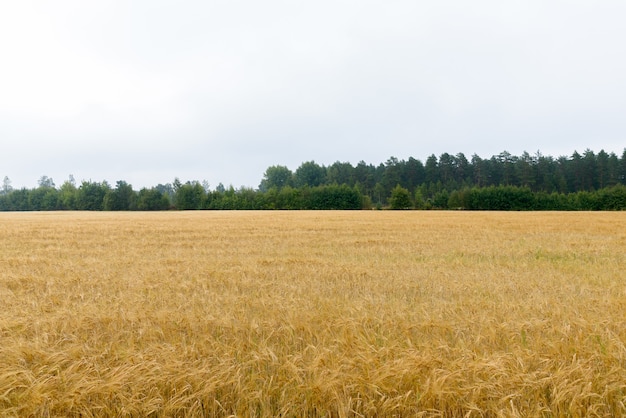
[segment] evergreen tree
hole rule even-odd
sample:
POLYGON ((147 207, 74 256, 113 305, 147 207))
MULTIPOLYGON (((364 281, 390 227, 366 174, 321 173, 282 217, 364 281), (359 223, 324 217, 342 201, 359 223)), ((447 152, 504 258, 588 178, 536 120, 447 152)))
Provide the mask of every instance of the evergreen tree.
POLYGON ((381 183, 384 189, 384 195, 388 195, 395 186, 401 183, 402 177, 401 179, 402 164, 397 158, 392 156, 386 161, 381 183))
POLYGON ((626 185, 626 148, 624 148, 619 164, 618 179, 620 183, 626 185))
POLYGON ((410 156, 408 160, 404 165, 401 175, 401 185, 409 189, 409 191, 414 191, 416 187, 424 182, 425 178, 424 166, 422 162, 410 156))
POLYGON ((466 157, 463 153, 458 153, 454 158, 454 166, 455 164, 454 173, 454 179, 458 185, 463 185, 468 184, 471 180, 472 175, 471 171, 471 167, 469 162, 466 157))
POLYGON ((598 167, 595 154, 592 150, 586 149, 583 156, 582 160, 583 168, 582 176, 583 186, 583 190, 591 191, 599 189, 599 182, 598 167))
POLYGON ((488 184, 488 170, 487 165, 482 158, 476 154, 472 154, 471 164, 473 173, 472 180, 473 178, 473 184, 479 187, 484 186, 488 184))
POLYGON ((425 165, 425 176, 424 183, 436 183, 440 178, 438 170, 438 161, 436 156, 433 154, 427 158, 425 165))

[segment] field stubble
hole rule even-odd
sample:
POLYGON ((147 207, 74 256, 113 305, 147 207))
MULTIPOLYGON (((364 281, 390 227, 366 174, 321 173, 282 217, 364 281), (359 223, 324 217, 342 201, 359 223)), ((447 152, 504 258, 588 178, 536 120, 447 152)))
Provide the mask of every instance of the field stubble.
POLYGON ((613 416, 626 415, 626 213, 361 212, 22 213, 0 214, 0 303, 0 415, 5 416, 444 416, 613 416))

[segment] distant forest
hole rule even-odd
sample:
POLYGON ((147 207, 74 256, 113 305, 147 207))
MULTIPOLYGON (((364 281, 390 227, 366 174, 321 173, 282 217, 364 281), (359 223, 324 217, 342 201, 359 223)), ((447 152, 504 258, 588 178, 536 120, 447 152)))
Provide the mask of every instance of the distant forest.
POLYGON ((468 159, 463 153, 432 155, 423 162, 417 159, 400 160, 394 157, 376 166, 362 161, 355 166, 346 162, 336 162, 328 166, 320 165, 313 161, 304 162, 294 171, 280 165, 268 167, 258 188, 218 186, 212 189, 204 182, 175 180, 171 183, 136 190, 122 179, 112 186, 106 182, 83 181, 77 185, 72 176, 58 188, 50 177, 42 176, 34 189, 14 189, 9 178, 5 176, 0 193, 0 211, 85 210, 93 211, 158 210, 268 210, 325 209, 352 210, 378 208, 401 209, 530 210, 626 210, 626 147, 621 156, 601 150, 598 154, 588 148, 581 154, 574 152, 571 156, 554 158, 540 153, 515 156, 505 151, 486 160, 475 154, 468 159))

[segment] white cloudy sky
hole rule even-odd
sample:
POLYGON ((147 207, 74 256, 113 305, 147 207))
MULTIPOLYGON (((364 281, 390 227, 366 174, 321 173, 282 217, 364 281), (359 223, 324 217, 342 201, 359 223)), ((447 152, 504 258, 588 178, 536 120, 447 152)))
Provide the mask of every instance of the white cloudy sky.
POLYGON ((626 144, 626 7, 624 0, 449 0, 435 1, 405 0, 260 1, 240 0, 22 0, 0 2, 0 177, 9 176, 15 187, 34 187, 42 174, 52 177, 59 186, 72 173, 77 181, 126 180, 138 188, 174 180, 207 180, 211 185, 258 186, 266 167, 278 164, 294 169, 308 159, 327 165, 337 161, 380 163, 392 156, 402 159, 461 152, 486 158, 505 150, 515 155, 539 150, 555 157, 588 148, 621 154, 626 144))

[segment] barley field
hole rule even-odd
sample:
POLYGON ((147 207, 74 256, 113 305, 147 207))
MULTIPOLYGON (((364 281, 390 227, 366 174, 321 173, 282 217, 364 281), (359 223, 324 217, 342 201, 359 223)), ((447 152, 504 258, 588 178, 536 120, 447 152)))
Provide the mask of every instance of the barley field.
POLYGON ((626 416, 626 213, 544 213, 359 211, 331 212, 2 213, 0 221, 0 417, 145 417, 221 416, 258 417, 405 417, 626 416))

